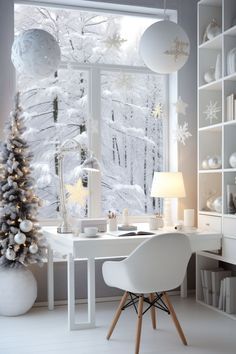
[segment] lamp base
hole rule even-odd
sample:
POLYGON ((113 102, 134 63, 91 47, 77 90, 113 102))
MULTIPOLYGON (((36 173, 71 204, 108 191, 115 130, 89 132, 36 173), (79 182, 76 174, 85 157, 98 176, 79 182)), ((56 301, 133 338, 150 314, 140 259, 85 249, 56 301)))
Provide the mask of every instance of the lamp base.
POLYGON ((72 233, 72 230, 70 226, 68 224, 67 226, 63 224, 61 225, 57 228, 57 233, 66 234, 72 233))

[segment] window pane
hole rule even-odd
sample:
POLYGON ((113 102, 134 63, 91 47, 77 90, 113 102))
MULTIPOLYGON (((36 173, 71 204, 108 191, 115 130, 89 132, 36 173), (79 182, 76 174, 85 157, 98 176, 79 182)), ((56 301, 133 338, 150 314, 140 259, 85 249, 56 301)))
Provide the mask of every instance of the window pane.
POLYGON ((15 23, 16 35, 23 30, 31 28, 40 28, 45 30, 52 34, 59 42, 62 53, 62 60, 67 62, 88 63, 103 63, 127 65, 144 65, 139 56, 138 46, 140 38, 145 29, 157 20, 156 19, 135 17, 136 16, 125 16, 110 14, 105 14, 78 10, 43 7, 28 5, 18 5, 15 5, 15 23))
MULTIPOLYGON (((34 155, 33 162, 34 169, 33 173, 37 183, 37 193, 43 201, 43 206, 40 210, 40 217, 56 217, 58 209, 58 163, 56 152, 61 143, 68 139, 75 138, 83 147, 81 155, 79 151, 66 154, 64 159, 65 183, 73 184, 78 180, 81 175, 80 165, 85 156, 85 152, 87 145, 87 135, 86 131, 87 115, 87 76, 86 72, 75 70, 60 69, 53 77, 42 80, 29 79, 23 75, 18 75, 18 89, 21 93, 22 99, 22 105, 26 113, 26 123, 27 129, 25 133, 25 137, 29 142, 32 151, 34 155)), ((73 212, 81 212, 83 216, 86 212, 86 207, 81 208, 79 204, 71 206, 73 212)), ((83 177, 85 187, 87 183, 85 176, 83 177)))
POLYGON ((166 109, 166 86, 165 77, 152 74, 133 74, 117 72, 104 72, 102 74, 102 126, 101 130, 102 152, 103 171, 102 192, 102 204, 103 212, 110 210, 115 210, 122 213, 123 208, 128 208, 133 215, 156 212, 160 211, 160 206, 159 201, 150 197, 150 190, 154 171, 162 171, 164 162, 164 121, 161 113, 158 115, 156 111, 159 106, 161 112, 166 109))

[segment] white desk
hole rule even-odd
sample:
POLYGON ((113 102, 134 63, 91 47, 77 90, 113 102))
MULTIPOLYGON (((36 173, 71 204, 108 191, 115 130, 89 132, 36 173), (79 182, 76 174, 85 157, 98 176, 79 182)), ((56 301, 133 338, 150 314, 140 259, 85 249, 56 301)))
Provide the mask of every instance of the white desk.
MULTIPOLYGON (((43 227, 43 231, 48 243, 48 307, 51 311, 54 307, 54 294, 53 261, 53 253, 56 252, 67 257, 68 307, 68 325, 70 330, 95 327, 95 259, 100 258, 106 258, 121 257, 129 255, 138 245, 150 236, 141 236, 119 237, 112 236, 105 234, 98 238, 87 238, 75 237, 71 234, 58 234, 55 227, 43 227), (76 259, 87 259, 88 313, 88 322, 82 323, 75 323, 75 262, 76 259)), ((204 250, 215 250, 221 248, 221 234, 206 232, 208 231, 195 231, 190 233, 186 233, 190 240, 193 252, 204 250)), ((157 234, 162 234, 166 232, 170 232, 170 230, 161 229, 154 232, 157 234)), ((182 293, 184 293, 184 288, 182 288, 182 293)), ((186 284, 182 286, 186 288, 186 284)))

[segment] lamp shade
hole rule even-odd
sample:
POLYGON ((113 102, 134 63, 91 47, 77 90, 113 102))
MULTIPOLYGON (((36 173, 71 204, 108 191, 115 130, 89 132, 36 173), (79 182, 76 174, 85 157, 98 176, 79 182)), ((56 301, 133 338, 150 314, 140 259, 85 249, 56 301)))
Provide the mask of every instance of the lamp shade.
POLYGON ((97 159, 94 155, 92 155, 86 159, 82 165, 82 169, 86 171, 98 172, 100 171, 100 167, 99 163, 97 159))
POLYGON ((16 37, 13 44, 11 58, 14 65, 17 71, 31 77, 45 78, 51 74, 55 73, 59 65, 61 56, 60 48, 57 42, 53 36, 45 30, 37 29, 30 29, 23 32, 16 37))
POLYGON ((183 176, 181 172, 155 172, 154 174, 151 191, 151 197, 173 198, 182 198, 186 196, 183 178, 183 176))
POLYGON ((178 70, 184 65, 188 58, 190 50, 190 43, 187 35, 182 28, 177 24, 173 22, 168 20, 164 20, 155 23, 146 29, 141 38, 140 43, 140 54, 146 66, 155 72, 162 74, 168 74, 174 72, 178 70))

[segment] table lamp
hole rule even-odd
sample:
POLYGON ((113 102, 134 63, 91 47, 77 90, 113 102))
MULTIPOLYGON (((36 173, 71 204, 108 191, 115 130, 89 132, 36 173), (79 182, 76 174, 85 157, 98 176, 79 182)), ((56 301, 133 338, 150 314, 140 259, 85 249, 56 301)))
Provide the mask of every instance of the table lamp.
POLYGON ((154 175, 152 183, 151 192, 151 197, 155 197, 164 198, 164 210, 165 226, 172 226, 171 205, 171 198, 182 198, 186 196, 182 172, 154 172, 154 175))

